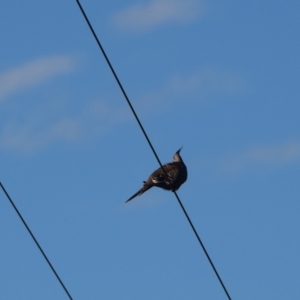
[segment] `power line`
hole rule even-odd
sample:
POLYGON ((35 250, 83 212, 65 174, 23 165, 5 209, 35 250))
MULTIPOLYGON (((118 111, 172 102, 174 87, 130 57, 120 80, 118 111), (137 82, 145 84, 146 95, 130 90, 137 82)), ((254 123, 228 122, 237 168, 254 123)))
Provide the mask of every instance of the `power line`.
MULTIPOLYGON (((137 115, 124 89, 110 61, 93 28, 79 0, 76 0, 80 10, 85 19, 103 55, 121 90, 133 114, 149 145, 154 155, 163 171, 167 175, 159 158, 148 136, 137 115)), ((232 300, 224 284, 213 263, 208 253, 195 228, 184 207, 177 193, 174 191, 175 196, 189 223, 192 228, 193 232, 195 233, 196 237, 202 248, 222 287, 229 300, 232 300)))
POLYGON ((11 198, 1 182, 0 181, 0 185, 7 198, 11 204, 21 220, 23 224, 26 228, 30 235, 34 241, 36 245, 42 254, 44 258, 47 262, 49 266, 53 272, 57 279, 68 296, 70 300, 72 300, 72 298, 66 287, 60 278, 58 274, 55 270, 50 261, 41 247, 27 224, 19 211, 11 198))

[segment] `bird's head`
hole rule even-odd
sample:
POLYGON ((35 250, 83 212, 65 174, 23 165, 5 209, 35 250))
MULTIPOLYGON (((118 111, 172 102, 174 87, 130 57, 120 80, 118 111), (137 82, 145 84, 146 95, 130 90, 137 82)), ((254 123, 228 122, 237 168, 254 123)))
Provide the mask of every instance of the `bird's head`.
POLYGON ((173 162, 181 162, 182 160, 180 154, 180 150, 181 152, 182 147, 177 151, 176 152, 173 157, 173 162))

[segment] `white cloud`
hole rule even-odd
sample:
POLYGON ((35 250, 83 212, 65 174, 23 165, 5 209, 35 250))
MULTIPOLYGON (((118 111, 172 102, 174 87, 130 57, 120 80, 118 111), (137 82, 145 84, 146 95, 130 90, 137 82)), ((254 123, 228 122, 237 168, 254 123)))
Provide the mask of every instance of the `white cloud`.
POLYGON ((40 110, 38 116, 34 118, 30 116, 25 120, 21 121, 17 120, 6 125, 0 133, 0 149, 25 153, 32 153, 41 149, 51 144, 61 141, 69 143, 85 140, 103 133, 109 131, 111 127, 124 122, 131 118, 128 109, 110 107, 103 101, 94 101, 77 115, 67 116, 54 121, 56 117, 50 115, 46 107, 40 110))
POLYGON ((214 94, 233 93, 237 92, 242 88, 244 84, 242 78, 232 73, 214 68, 205 68, 191 75, 185 77, 179 76, 173 78, 170 83, 170 87, 175 93, 179 92, 184 93, 196 91, 201 91, 201 94, 214 94))
POLYGON ((231 159, 227 160, 223 166, 223 169, 230 172, 238 172, 244 169, 258 165, 272 165, 276 166, 285 165, 296 162, 300 162, 300 141, 289 141, 283 144, 275 146, 259 146, 253 147, 247 150, 231 159))
POLYGON ((157 107, 158 103, 161 111, 165 104, 166 108, 172 100, 172 108, 175 104, 175 101, 185 101, 189 98, 191 102, 192 99, 203 100, 220 95, 233 94, 239 93, 244 90, 246 85, 243 78, 241 76, 223 70, 219 70, 215 68, 205 68, 193 74, 190 74, 186 76, 176 76, 168 80, 161 88, 144 95, 140 98, 136 106, 140 112, 147 111, 147 112, 151 111, 154 113, 158 113, 157 107))
POLYGON ((68 73, 74 69, 75 64, 73 59, 68 56, 53 56, 36 60, 5 72, 0 73, 0 101, 11 94, 18 92, 23 89, 39 84, 44 81, 51 78, 58 74, 68 73))
POLYGON ((21 126, 16 124, 10 124, 4 128, 1 134, 0 139, 0 148, 4 149, 15 150, 26 153, 31 153, 50 144, 52 142, 59 139, 69 141, 76 140, 80 133, 80 127, 78 123, 74 120, 70 119, 62 119, 55 123, 50 125, 42 130, 38 129, 40 124, 26 124, 21 126))
POLYGON ((167 22, 182 22, 191 20, 204 11, 204 6, 202 1, 192 0, 153 0, 145 4, 137 4, 124 10, 119 12, 114 16, 113 20, 116 25, 121 28, 124 29, 136 30, 137 31, 149 29, 167 22))
MULTIPOLYGON (((102 100, 92 102, 88 100, 87 105, 76 112, 71 114, 67 108, 68 104, 63 104, 61 100, 54 102, 43 102, 26 112, 21 114, 18 110, 18 106, 13 106, 8 120, 2 119, 2 127, 0 130, 0 149, 27 153, 31 153, 39 150, 59 141, 69 143, 80 142, 85 139, 93 138, 106 133, 115 126, 122 123, 135 120, 126 104, 122 107, 115 107, 102 100)), ((180 100, 190 92, 194 92, 197 96, 204 93, 209 94, 234 92, 239 89, 240 85, 238 77, 223 71, 207 68, 196 73, 185 77, 179 76, 168 81, 159 89, 149 94, 145 94, 134 104, 135 108, 139 114, 146 114, 148 118, 150 115, 157 114, 172 102, 172 107, 174 104, 174 99, 180 100), (157 111, 157 103, 159 103, 161 109, 157 111)), ((56 59, 46 59, 37 61, 17 69, 18 71, 10 73, 17 73, 22 74, 16 77, 23 79, 18 82, 15 80, 11 87, 11 91, 6 90, 6 95, 30 84, 37 84, 39 81, 53 76, 59 72, 64 72, 72 68, 72 61, 68 61, 68 58, 60 58, 56 57, 56 59), (26 73, 30 78, 26 82, 25 75, 26 73)), ((3 88, 2 95, 4 95, 3 88)))

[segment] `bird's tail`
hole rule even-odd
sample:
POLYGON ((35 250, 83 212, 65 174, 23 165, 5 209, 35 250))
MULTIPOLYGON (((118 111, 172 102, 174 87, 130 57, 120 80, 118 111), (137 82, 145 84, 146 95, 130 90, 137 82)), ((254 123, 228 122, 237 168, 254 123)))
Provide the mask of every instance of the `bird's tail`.
POLYGON ((145 185, 143 187, 132 196, 126 201, 124 202, 126 203, 128 202, 137 196, 139 196, 152 187, 153 186, 145 185))

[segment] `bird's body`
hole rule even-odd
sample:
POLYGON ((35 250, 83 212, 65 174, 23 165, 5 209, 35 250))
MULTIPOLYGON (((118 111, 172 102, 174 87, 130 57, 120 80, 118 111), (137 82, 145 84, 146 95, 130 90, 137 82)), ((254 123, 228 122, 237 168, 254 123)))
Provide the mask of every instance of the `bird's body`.
POLYGON ((173 155, 173 162, 163 165, 163 169, 161 168, 154 171, 149 177, 147 181, 144 181, 144 184, 142 188, 126 201, 127 202, 138 196, 142 194, 146 191, 154 186, 162 188, 166 190, 176 191, 186 181, 187 177, 187 169, 179 153, 180 153, 181 148, 173 155))

